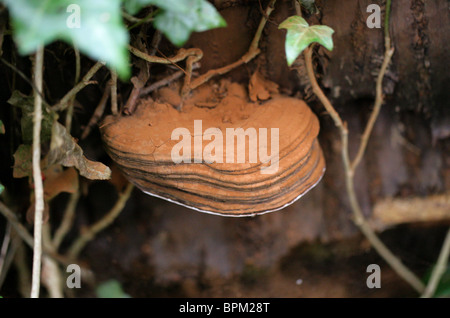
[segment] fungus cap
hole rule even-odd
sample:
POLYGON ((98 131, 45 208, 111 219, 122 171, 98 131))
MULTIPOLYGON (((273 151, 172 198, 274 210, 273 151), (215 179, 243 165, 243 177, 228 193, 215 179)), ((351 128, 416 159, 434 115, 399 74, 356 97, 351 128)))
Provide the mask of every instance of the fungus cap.
POLYGON ((317 137, 319 130, 318 119, 304 101, 278 94, 264 102, 250 102, 245 87, 222 79, 219 87, 207 84, 195 91, 184 103, 181 111, 176 110, 171 103, 178 103, 177 87, 161 89, 156 99, 142 99, 133 115, 108 116, 101 126, 102 136, 108 153, 129 180, 146 193, 202 212, 230 216, 250 216, 279 210, 295 202, 319 182, 325 170, 325 162, 317 137), (174 155, 181 155, 174 161, 174 155))

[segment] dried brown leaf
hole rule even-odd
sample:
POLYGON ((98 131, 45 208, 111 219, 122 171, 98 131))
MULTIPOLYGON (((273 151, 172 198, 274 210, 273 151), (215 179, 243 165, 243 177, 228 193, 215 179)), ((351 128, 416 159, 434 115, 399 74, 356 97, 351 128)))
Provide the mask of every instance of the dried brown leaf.
POLYGON ((63 192, 68 193, 73 193, 77 191, 79 183, 77 171, 72 167, 65 169, 60 165, 54 165, 47 168, 44 172, 45 179, 44 184, 44 192, 45 200, 49 201, 59 194, 63 192))
POLYGON ((68 133, 65 127, 57 122, 55 122, 52 131, 52 137, 50 149, 47 159, 47 165, 60 164, 66 167, 75 167, 81 175, 89 179, 96 180, 106 180, 111 178, 111 170, 102 163, 89 160, 84 156, 83 151, 72 136, 68 133))

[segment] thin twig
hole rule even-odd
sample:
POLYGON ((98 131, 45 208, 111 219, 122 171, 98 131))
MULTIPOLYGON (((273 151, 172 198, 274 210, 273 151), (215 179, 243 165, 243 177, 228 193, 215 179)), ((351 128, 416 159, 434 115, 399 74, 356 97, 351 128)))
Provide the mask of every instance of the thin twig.
POLYGON ((71 194, 69 201, 64 212, 63 218, 59 226, 56 230, 53 236, 52 244, 56 251, 57 251, 63 240, 72 227, 75 215, 76 207, 80 197, 80 192, 78 188, 77 191, 71 194))
MULTIPOLYGON (((148 61, 142 60, 144 61, 137 61, 136 65, 139 70, 138 75, 131 78, 131 80, 133 87, 123 108, 123 113, 129 115, 133 114, 137 105, 139 94, 141 89, 147 82, 150 76, 150 70, 152 63, 144 63, 148 61)), ((137 39, 134 43, 137 47, 135 49, 145 54, 152 56, 155 54, 157 45, 159 45, 160 37, 161 36, 159 32, 155 32, 152 41, 152 48, 149 52, 143 42, 137 39)), ((144 25, 139 32, 139 38, 144 38, 147 33, 147 25, 144 25)))
POLYGON ((117 115, 118 114, 118 110, 117 91, 117 74, 115 71, 111 70, 111 111, 113 115, 117 115))
POLYGON ((385 51, 386 51, 390 50, 391 46, 390 32, 389 27, 390 29, 390 24, 389 20, 390 18, 391 4, 391 0, 386 0, 385 9, 384 31, 385 45, 385 51))
POLYGON ((139 21, 135 21, 135 23, 129 27, 128 26, 128 30, 131 30, 144 23, 150 22, 154 20, 153 19, 155 15, 159 10, 153 10, 153 11, 149 13, 146 17, 139 19, 137 20, 139 21))
POLYGON ((6 227, 5 234, 4 233, 2 244, 0 250, 0 273, 2 272, 3 266, 5 262, 6 254, 8 252, 9 244, 10 240, 11 242, 11 225, 9 222, 6 227))
POLYGON ((69 249, 67 256, 71 259, 76 259, 81 251, 89 241, 90 241, 101 231, 113 222, 123 209, 132 192, 134 185, 130 183, 126 188, 123 193, 120 194, 118 199, 113 207, 104 217, 94 224, 89 227, 85 230, 83 230, 79 237, 75 240, 69 249))
MULTIPOLYGON (((43 256, 42 263, 42 284, 46 287, 51 298, 63 298, 63 290, 62 275, 59 267, 57 262, 52 258, 47 256, 43 256)), ((50 223, 43 224, 43 245, 48 247, 50 249, 55 250, 54 246, 52 246, 51 234, 50 223)))
POLYGON ((276 0, 272 0, 268 5, 266 9, 265 14, 261 19, 260 23, 252 41, 248 51, 238 60, 230 64, 220 68, 207 71, 206 73, 201 75, 192 81, 190 85, 190 89, 194 89, 205 83, 209 80, 215 76, 222 75, 240 66, 249 62, 254 58, 260 53, 259 44, 260 39, 265 25, 271 13, 274 9, 275 4, 276 0))
POLYGON ((0 212, 11 224, 17 232, 22 239, 31 247, 33 247, 33 238, 26 228, 18 219, 15 213, 10 209, 2 202, 0 200, 0 212))
POLYGON ((320 87, 316 79, 315 73, 313 67, 312 59, 313 45, 305 49, 304 53, 307 73, 312 85, 313 91, 322 103, 328 113, 332 118, 336 126, 340 129, 346 129, 346 128, 340 116, 335 109, 320 87))
POLYGON ((143 79, 142 79, 144 71, 142 70, 141 70, 138 75, 131 78, 131 81, 133 85, 133 88, 124 107, 123 112, 123 113, 127 115, 131 115, 134 111, 136 107, 140 92, 141 89, 144 85, 145 84, 143 79))
POLYGON ((449 228, 446 235, 444 242, 439 255, 436 265, 433 270, 429 281, 422 295, 423 298, 433 297, 438 286, 440 280, 442 276, 446 271, 450 253, 450 228, 449 228))
MULTIPOLYGON (((13 262, 14 259, 19 246, 19 245, 23 244, 21 239, 17 234, 17 232, 13 229, 12 228, 11 234, 12 240, 11 238, 11 243, 4 261, 0 274, 0 291, 2 288, 3 284, 5 280, 10 267, 13 262)), ((27 293, 26 297, 28 297, 29 293, 27 293)))
MULTIPOLYGON (((2 272, 5 264, 7 252, 8 252, 9 247, 11 239, 11 225, 12 224, 8 223, 5 231, 4 236, 0 250, 0 276, 2 272)), ((1 283, 0 285, 1 287, 1 283)))
MULTIPOLYGON (((5 217, 11 224, 14 228, 22 240, 32 249, 34 245, 34 241, 33 237, 29 232, 25 226, 19 221, 15 213, 3 203, 0 200, 0 213, 5 216, 5 217)), ((43 246, 43 253, 53 258, 62 264, 68 265, 70 263, 68 259, 54 252, 43 246)))
POLYGON ((105 110, 107 102, 109 98, 111 91, 109 87, 110 87, 110 83, 108 82, 105 88, 102 96, 89 122, 85 128, 81 136, 81 139, 85 139, 89 134, 91 130, 98 122, 102 116, 105 110))
POLYGON ((383 90, 383 79, 389 65, 395 49, 391 47, 391 43, 389 29, 390 10, 391 6, 391 0, 387 0, 386 4, 384 26, 384 37, 385 49, 383 62, 377 77, 376 84, 376 93, 374 107, 364 131, 361 140, 361 142, 356 155, 354 159, 351 164, 351 168, 353 172, 357 167, 362 159, 364 154, 374 125, 384 101, 383 90))
POLYGON ((63 289, 62 274, 57 262, 53 259, 47 256, 43 256, 43 260, 42 281, 43 284, 46 288, 48 292, 50 298, 63 298, 64 296, 63 289))
POLYGON ((77 85, 76 85, 61 99, 59 103, 53 106, 52 109, 54 111, 60 111, 64 110, 68 107, 69 103, 70 100, 80 91, 85 87, 90 84, 97 83, 94 81, 90 81, 90 80, 95 74, 104 64, 103 62, 98 62, 91 67, 91 68, 77 85))
MULTIPOLYGON (((67 109, 65 125, 68 132, 70 132, 71 131, 72 121, 74 106, 75 98, 75 94, 69 101, 68 109, 67 109)), ((77 47, 74 46, 75 60, 75 76, 74 83, 78 83, 80 75, 81 65, 80 53, 77 47)))
MULTIPOLYGON (((312 48, 307 48, 304 53, 307 71, 313 90, 333 120, 340 132, 341 138, 341 152, 345 173, 346 190, 353 215, 353 220, 374 248, 379 254, 397 273, 401 277, 420 293, 424 290, 424 286, 420 279, 403 264, 384 244, 378 237, 367 222, 362 211, 355 193, 354 178, 354 172, 352 164, 349 158, 348 135, 348 129, 318 84, 314 73, 312 61, 312 48)), ((377 92, 381 91, 382 80, 393 52, 389 47, 384 55, 389 59, 383 63, 386 66, 380 70, 379 76, 380 80, 377 81, 377 92)), ((372 113, 371 118, 365 130, 369 136, 380 109, 379 108, 372 113)), ((365 144, 361 148, 363 154, 365 150, 365 144)), ((380 107, 382 102, 382 95, 381 93, 380 107)))
POLYGON ((254 51, 254 55, 253 56, 252 54, 251 59, 248 54, 245 55, 246 58, 242 57, 239 60, 220 68, 216 69, 210 70, 196 78, 192 81, 190 85, 190 89, 194 89, 202 85, 208 81, 212 78, 216 76, 223 75, 236 68, 246 63, 259 53, 259 49, 258 51, 254 51))
POLYGON ((159 45, 162 39, 162 34, 159 30, 155 30, 155 32, 152 39, 151 46, 149 53, 151 55, 155 55, 158 50, 159 45))
POLYGON ((42 100, 41 96, 38 92, 42 91, 43 83, 43 66, 44 52, 43 47, 39 47, 36 53, 34 64, 34 79, 36 88, 34 96, 34 114, 33 119, 34 123, 33 128, 33 154, 32 159, 35 202, 34 233, 33 261, 32 278, 31 298, 38 298, 39 296, 41 268, 42 244, 42 230, 44 203, 44 196, 43 183, 40 165, 41 156, 40 141, 40 137, 42 118, 42 100))
POLYGON ((382 85, 383 79, 394 52, 394 48, 389 48, 385 53, 383 62, 379 73, 376 82, 376 97, 373 109, 361 139, 361 142, 356 155, 354 159, 351 164, 352 172, 356 169, 362 159, 366 149, 370 136, 384 100, 383 95, 382 89, 382 85))
MULTIPOLYGON (((182 88, 181 93, 182 97, 186 96, 188 92, 192 89, 191 84, 192 69, 192 65, 197 62, 203 57, 203 51, 197 48, 184 49, 180 49, 176 55, 177 56, 166 58, 168 57, 160 57, 147 54, 129 45, 130 52, 139 57, 145 60, 150 63, 169 64, 174 64, 178 62, 186 59, 186 69, 187 69, 183 87, 182 88)), ((137 97, 140 95, 136 95, 136 99, 137 97)))
POLYGON ((21 295, 25 298, 30 295, 31 287, 30 280, 31 282, 30 271, 28 264, 27 254, 25 250, 24 244, 20 243, 17 249, 14 260, 15 270, 16 268, 18 279, 17 283, 18 285, 18 289, 21 295))
POLYGON ((141 21, 141 18, 134 17, 134 16, 130 14, 125 11, 122 11, 121 14, 124 19, 130 22, 136 23, 137 22, 141 21))
POLYGON ((302 17, 301 5, 299 0, 293 0, 296 13, 298 16, 302 17))
MULTIPOLYGON (((152 92, 160 88, 168 85, 173 82, 182 77, 185 73, 184 71, 178 71, 174 73, 165 78, 162 79, 148 86, 141 89, 140 94, 141 97, 147 95, 152 92)), ((192 65, 192 70, 196 70, 200 67, 200 63, 196 63, 192 65)))
POLYGON ((311 76, 312 65, 310 48, 305 54, 305 59, 309 76, 313 90, 328 112, 334 121, 340 132, 342 145, 341 152, 345 173, 346 188, 354 218, 354 222, 360 229, 375 249, 392 268, 406 281, 415 289, 419 292, 423 292, 424 286, 420 279, 415 275, 381 242, 367 222, 364 217, 358 201, 356 197, 353 180, 354 175, 349 158, 348 149, 348 132, 347 128, 334 108, 325 95, 316 81, 314 73, 311 76))
POLYGON ((150 63, 167 64, 174 64, 183 60, 190 56, 196 56, 199 60, 203 56, 203 52, 197 48, 193 48, 187 49, 181 48, 175 56, 171 57, 161 57, 147 54, 130 45, 128 48, 131 53, 136 56, 150 63))
POLYGON ((271 0, 266 9, 265 14, 261 19, 260 24, 259 22, 258 28, 252 41, 250 47, 249 51, 259 51, 259 42, 262 35, 262 32, 268 20, 270 15, 274 9, 275 4, 277 0, 271 0))
POLYGON ((46 104, 47 106, 47 101, 46 103, 43 95, 42 92, 38 91, 34 83, 21 71, 16 67, 7 61, 2 57, 0 57, 0 61, 1 61, 15 72, 24 80, 36 91, 38 92, 38 93, 41 97, 45 105, 46 104))
MULTIPOLYGON (((356 196, 353 178, 347 172, 346 181, 346 187, 354 217, 353 221, 360 229, 367 239, 382 258, 393 268, 395 272, 413 287, 418 293, 422 293, 425 287, 421 280, 407 267, 403 264, 399 258, 393 254, 379 238, 367 222, 363 214, 356 196)), ((349 161, 347 161, 347 168, 349 165, 349 161)), ((344 152, 348 153, 348 149, 344 152)))

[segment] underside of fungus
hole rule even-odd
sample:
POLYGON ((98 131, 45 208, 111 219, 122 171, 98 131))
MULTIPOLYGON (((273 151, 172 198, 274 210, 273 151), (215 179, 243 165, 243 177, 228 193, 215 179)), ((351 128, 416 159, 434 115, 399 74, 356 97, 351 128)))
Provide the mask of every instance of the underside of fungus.
POLYGON ((245 86, 224 79, 219 82, 206 84, 193 91, 190 97, 184 101, 181 111, 176 109, 181 103, 178 86, 160 89, 154 99, 141 99, 136 110, 131 116, 120 115, 107 117, 100 127, 107 152, 129 180, 146 193, 202 212, 230 216, 250 216, 279 210, 295 202, 319 182, 325 170, 324 158, 317 139, 319 124, 317 117, 302 100, 284 96, 273 90, 261 98, 250 91, 250 97, 245 86), (242 140, 231 132, 245 132, 242 140))

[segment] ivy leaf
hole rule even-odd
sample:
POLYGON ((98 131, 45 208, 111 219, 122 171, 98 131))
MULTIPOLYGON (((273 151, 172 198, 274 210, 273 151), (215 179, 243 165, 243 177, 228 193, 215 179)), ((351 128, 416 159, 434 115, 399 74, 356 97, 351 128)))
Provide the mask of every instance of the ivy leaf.
POLYGON ((68 132, 65 127, 58 122, 56 120, 53 125, 51 142, 50 146, 50 150, 47 157, 47 166, 51 166, 56 164, 60 164, 66 167, 74 167, 79 171, 80 175, 92 180, 107 180, 111 178, 111 172, 110 168, 100 162, 92 161, 86 158, 81 147, 77 144, 75 140, 68 132))
POLYGON ((330 51, 333 49, 333 44, 332 35, 335 31, 327 26, 319 25, 309 26, 305 19, 299 16, 291 16, 284 21, 279 25, 279 29, 287 29, 287 32, 285 44, 285 48, 287 60, 289 67, 293 63, 300 53, 312 43, 316 42, 322 45, 330 51))
POLYGON ((309 13, 313 14, 317 13, 318 10, 315 4, 315 0, 296 0, 309 11, 309 13))
POLYGON ((5 127, 2 121, 0 119, 0 134, 5 134, 5 127))
MULTIPOLYGON (((450 265, 448 265, 446 269, 442 275, 434 294, 433 297, 450 297, 450 265)), ((424 280, 425 284, 429 284, 428 283, 431 277, 432 272, 434 269, 435 265, 430 268, 429 269, 425 275, 424 280)))
POLYGON ((130 0, 125 2, 125 9, 131 14, 135 14, 142 8, 147 5, 155 5, 162 10, 155 17, 154 22, 154 26, 164 34, 171 42, 177 46, 182 46, 189 38, 191 32, 200 32, 219 27, 226 27, 226 22, 217 11, 212 4, 205 0, 130 0))
POLYGON ((104 61, 112 68, 116 70, 122 79, 129 78, 130 68, 128 64, 128 54, 127 47, 129 36, 121 18, 121 0, 32 0, 0 0, 8 7, 12 20, 14 32, 14 37, 20 53, 24 55, 33 53, 39 46, 43 46, 57 40, 62 40, 79 48, 83 53, 96 60, 104 61))
POLYGON ((32 146, 28 145, 20 144, 13 156, 14 157, 13 176, 15 178, 20 178, 27 177, 32 175, 32 146))
MULTIPOLYGON (((16 90, 12 94, 8 101, 12 106, 20 108, 22 112, 21 123, 22 140, 26 144, 31 144, 33 139, 33 121, 34 101, 34 97, 25 95, 20 92, 16 90)), ((56 118, 56 114, 52 112, 48 112, 44 106, 42 113, 43 117, 42 121, 41 134, 41 142, 44 143, 50 140, 51 136, 52 125, 55 118, 56 118)))
POLYGON ((131 298, 128 294, 123 291, 122 285, 118 281, 113 279, 114 280, 109 280, 100 284, 96 289, 96 293, 98 298, 131 298))
POLYGON ((147 6, 154 5, 164 10, 169 11, 174 10, 187 12, 189 8, 188 3, 190 1, 180 0, 140 0, 123 0, 124 4, 124 9, 130 14, 134 15, 142 9, 147 6))
POLYGON ((43 172, 45 179, 43 183, 44 189, 44 199, 48 202, 61 193, 74 193, 78 190, 79 182, 78 172, 72 167, 65 169, 60 165, 54 165, 46 168, 43 172))
POLYGON ((132 15, 136 14, 143 8, 150 5, 155 5, 157 1, 151 0, 123 0, 123 4, 125 11, 132 15))
POLYGON ((0 183, 0 196, 4 190, 4 186, 0 183))

